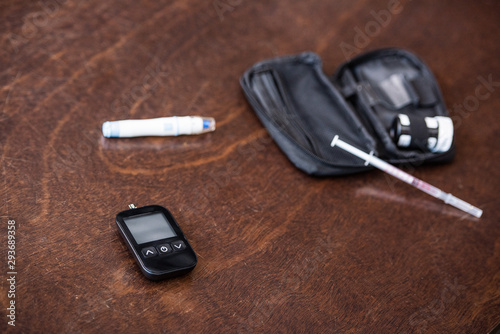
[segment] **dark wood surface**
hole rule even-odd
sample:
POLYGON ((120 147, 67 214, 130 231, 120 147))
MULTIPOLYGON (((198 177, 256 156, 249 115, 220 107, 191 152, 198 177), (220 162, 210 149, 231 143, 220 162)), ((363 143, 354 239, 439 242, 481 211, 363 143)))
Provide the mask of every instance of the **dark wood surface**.
POLYGON ((410 1, 393 8, 385 1, 134 1, 41 1, 3 1, 0 5, 0 133, 2 180, 0 187, 1 237, 0 331, 11 330, 26 333, 200 333, 269 332, 284 333, 488 333, 500 320, 500 225, 498 125, 500 67, 499 4, 494 1, 410 1), (436 75, 456 127, 457 157, 448 165, 416 167, 409 172, 484 209, 484 216, 477 220, 377 171, 341 178, 312 178, 295 169, 267 134, 244 97, 238 81, 245 69, 263 59, 310 50, 322 56, 325 73, 333 73, 339 64, 356 53, 391 46, 409 49, 426 61, 436 75), (158 204, 170 208, 199 256, 198 266, 188 276, 161 282, 145 280, 119 236, 113 217, 130 203, 138 205, 158 204), (216 117, 218 130, 211 134, 189 137, 110 140, 101 137, 101 123, 108 120, 197 114, 216 117), (8 219, 16 222, 16 328, 8 327, 7 241, 8 219), (497 83, 485 88, 484 80, 497 83))

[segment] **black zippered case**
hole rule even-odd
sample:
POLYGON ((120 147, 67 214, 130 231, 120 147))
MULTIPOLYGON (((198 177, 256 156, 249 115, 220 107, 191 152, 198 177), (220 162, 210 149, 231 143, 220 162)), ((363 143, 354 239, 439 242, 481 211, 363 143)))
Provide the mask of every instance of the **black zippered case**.
POLYGON ((455 153, 454 143, 449 144, 445 151, 433 152, 425 147, 426 143, 417 137, 427 137, 427 129, 423 120, 437 116, 449 117, 437 82, 430 70, 418 57, 407 51, 399 49, 382 49, 363 54, 341 65, 331 78, 323 73, 321 60, 317 54, 310 52, 276 58, 259 62, 246 71, 239 81, 250 104, 274 140, 295 166, 308 174, 321 176, 350 174, 372 169, 372 166, 366 166, 364 161, 338 148, 329 145, 336 134, 343 140, 392 164, 403 164, 442 163, 451 161, 455 153), (399 148, 394 139, 394 123, 399 114, 408 115, 413 123, 412 148, 399 148))

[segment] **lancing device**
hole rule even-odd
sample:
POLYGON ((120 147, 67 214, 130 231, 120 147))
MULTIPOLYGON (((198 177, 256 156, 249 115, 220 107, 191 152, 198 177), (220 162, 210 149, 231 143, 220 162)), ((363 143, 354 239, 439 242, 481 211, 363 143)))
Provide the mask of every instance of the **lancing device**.
POLYGON ((103 136, 109 138, 125 138, 147 136, 165 136, 194 135, 215 131, 215 121, 213 117, 185 116, 180 117, 175 116, 171 117, 165 117, 150 119, 138 119, 103 122, 102 129, 103 136))

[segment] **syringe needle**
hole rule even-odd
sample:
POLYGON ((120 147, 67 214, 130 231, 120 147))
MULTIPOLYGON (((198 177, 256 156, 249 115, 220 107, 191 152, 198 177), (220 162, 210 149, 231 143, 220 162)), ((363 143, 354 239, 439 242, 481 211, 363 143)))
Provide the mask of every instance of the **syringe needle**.
POLYGON ((432 196, 442 200, 446 203, 449 204, 478 218, 482 215, 483 211, 480 209, 462 200, 431 185, 407 173, 372 155, 366 153, 347 143, 340 139, 338 135, 336 135, 331 142, 331 147, 337 146, 342 149, 364 160, 368 163, 377 168, 403 181, 432 196))

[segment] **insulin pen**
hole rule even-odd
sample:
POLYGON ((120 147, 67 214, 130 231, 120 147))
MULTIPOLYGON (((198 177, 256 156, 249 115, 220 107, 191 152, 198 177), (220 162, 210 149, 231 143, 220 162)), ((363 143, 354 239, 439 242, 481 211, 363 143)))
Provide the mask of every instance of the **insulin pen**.
POLYGON ((123 138, 147 136, 167 136, 190 135, 200 134, 213 131, 215 130, 215 119, 210 117, 190 116, 184 116, 180 117, 174 116, 172 117, 165 117, 150 119, 140 119, 113 121, 104 122, 102 126, 102 132, 104 137, 111 138, 123 138))
POLYGON ((337 146, 346 151, 364 160, 368 163, 377 168, 401 180, 434 197, 442 200, 446 203, 451 205, 478 218, 482 215, 483 211, 462 200, 431 185, 415 177, 370 154, 368 154, 341 140, 337 134, 331 142, 331 147, 337 146))

